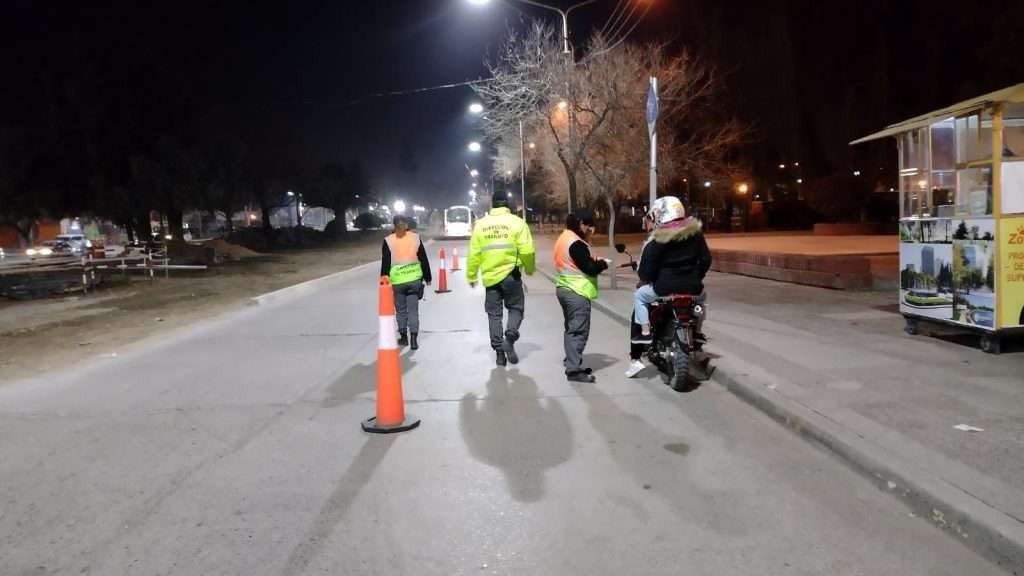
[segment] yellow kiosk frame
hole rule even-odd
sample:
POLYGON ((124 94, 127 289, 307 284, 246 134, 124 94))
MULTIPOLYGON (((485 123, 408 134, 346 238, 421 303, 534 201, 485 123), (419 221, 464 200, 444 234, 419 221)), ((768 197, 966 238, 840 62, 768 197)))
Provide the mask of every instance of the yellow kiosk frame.
POLYGON ((1024 331, 1024 82, 892 125, 879 132, 854 141, 850 145, 891 137, 897 138, 899 158, 900 238, 900 309, 906 320, 906 332, 917 335, 921 321, 956 327, 980 333, 982 350, 999 354, 1005 335, 1024 331))

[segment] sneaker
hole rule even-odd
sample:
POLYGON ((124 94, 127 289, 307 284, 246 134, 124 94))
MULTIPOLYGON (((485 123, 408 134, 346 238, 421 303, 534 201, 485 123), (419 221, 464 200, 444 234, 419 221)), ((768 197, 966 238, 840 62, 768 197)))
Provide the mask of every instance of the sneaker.
POLYGON ((507 332, 503 344, 503 350, 509 362, 514 365, 519 363, 519 358, 514 347, 514 341, 507 332))
POLYGON ((633 378, 636 376, 646 368, 646 365, 640 360, 633 360, 625 373, 627 378, 633 378))
POLYGON ((498 350, 500 351, 496 351, 496 366, 503 367, 507 365, 507 361, 506 354, 502 351, 498 350))
POLYGON ((578 372, 567 375, 567 380, 571 382, 588 383, 592 383, 596 382, 596 378, 591 374, 584 372, 578 372))

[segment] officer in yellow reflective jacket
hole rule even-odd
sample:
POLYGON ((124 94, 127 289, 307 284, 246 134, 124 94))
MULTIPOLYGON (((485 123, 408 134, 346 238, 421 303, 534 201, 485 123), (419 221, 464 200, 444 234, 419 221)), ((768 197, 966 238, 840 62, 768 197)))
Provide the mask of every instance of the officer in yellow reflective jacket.
POLYGON ((473 288, 481 277, 486 290, 485 307, 488 316, 491 347, 496 351, 496 364, 503 367, 509 362, 517 365, 518 359, 514 345, 520 336, 519 329, 523 320, 525 307, 525 295, 521 273, 532 275, 535 269, 535 250, 529 228, 523 219, 510 212, 507 192, 496 192, 492 199, 492 208, 486 216, 476 222, 470 241, 467 263, 467 278, 473 288), (504 314, 503 307, 508 310, 507 324, 503 326, 504 314))

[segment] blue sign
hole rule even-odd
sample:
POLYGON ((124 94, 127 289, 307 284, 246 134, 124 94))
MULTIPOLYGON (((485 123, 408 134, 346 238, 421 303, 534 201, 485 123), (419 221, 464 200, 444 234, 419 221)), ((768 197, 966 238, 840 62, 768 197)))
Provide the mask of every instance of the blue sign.
POLYGON ((648 125, 653 125, 657 120, 659 112, 659 103, 653 78, 649 85, 646 109, 646 117, 648 125))

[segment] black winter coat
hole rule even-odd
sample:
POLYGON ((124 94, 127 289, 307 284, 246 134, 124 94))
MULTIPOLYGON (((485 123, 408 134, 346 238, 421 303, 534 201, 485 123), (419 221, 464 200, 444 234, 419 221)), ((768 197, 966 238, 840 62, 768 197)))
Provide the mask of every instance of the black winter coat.
POLYGON ((652 284, 656 293, 661 296, 673 294, 700 294, 704 291, 703 280, 711 265, 711 254, 702 232, 702 222, 691 217, 680 221, 670 223, 654 231, 643 250, 638 270, 638 274, 641 281, 652 284))

